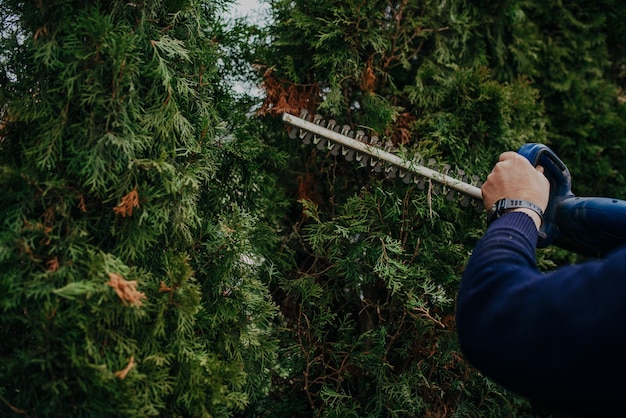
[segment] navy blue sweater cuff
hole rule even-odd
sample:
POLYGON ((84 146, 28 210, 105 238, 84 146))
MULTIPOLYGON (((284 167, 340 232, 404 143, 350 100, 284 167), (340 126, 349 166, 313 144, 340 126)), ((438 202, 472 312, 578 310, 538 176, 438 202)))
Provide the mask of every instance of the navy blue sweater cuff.
POLYGON ((524 236, 534 246, 538 239, 538 232, 535 224, 532 218, 527 214, 523 212, 509 212, 504 214, 493 222, 487 230, 487 234, 496 233, 504 229, 514 230, 515 232, 524 236))

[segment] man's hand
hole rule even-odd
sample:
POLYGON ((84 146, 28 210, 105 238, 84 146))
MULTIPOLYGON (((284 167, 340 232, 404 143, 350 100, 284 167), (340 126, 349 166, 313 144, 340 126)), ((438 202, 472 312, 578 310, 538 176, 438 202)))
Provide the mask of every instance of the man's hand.
MULTIPOLYGON (((494 167, 481 189, 485 208, 490 209, 497 200, 506 198, 530 201, 545 211, 547 207, 549 199, 550 185, 548 180, 543 174, 543 166, 533 167, 527 159, 515 152, 505 152, 500 155, 499 161, 494 167)), ((538 229, 541 225, 541 217, 530 209, 513 209, 513 211, 522 211, 529 214, 535 222, 538 229)))

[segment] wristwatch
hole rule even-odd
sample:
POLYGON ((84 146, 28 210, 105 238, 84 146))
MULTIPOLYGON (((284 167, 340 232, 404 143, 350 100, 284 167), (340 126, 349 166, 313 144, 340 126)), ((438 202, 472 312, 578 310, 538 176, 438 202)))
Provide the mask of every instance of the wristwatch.
POLYGON ((512 209, 523 208, 529 209, 537 213, 541 220, 541 224, 543 224, 543 212, 541 208, 537 205, 529 201, 517 199, 512 199, 504 198, 506 199, 501 199, 494 203, 494 204, 489 212, 487 220, 488 226, 490 224, 501 216, 507 211, 512 209))

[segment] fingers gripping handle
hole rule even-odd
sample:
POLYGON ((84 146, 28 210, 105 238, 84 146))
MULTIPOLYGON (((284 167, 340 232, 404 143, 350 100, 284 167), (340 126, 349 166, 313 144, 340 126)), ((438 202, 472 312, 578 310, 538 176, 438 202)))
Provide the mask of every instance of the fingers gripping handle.
POLYGON ((533 143, 527 143, 518 150, 519 154, 527 158, 533 166, 542 166, 544 169, 544 174, 550 182, 550 194, 548 206, 544 214, 544 221, 540 231, 540 237, 538 243, 538 247, 542 248, 551 245, 559 238, 560 234, 556 219, 559 204, 564 200, 574 196, 571 190, 571 175, 567 167, 549 147, 543 144, 533 143))

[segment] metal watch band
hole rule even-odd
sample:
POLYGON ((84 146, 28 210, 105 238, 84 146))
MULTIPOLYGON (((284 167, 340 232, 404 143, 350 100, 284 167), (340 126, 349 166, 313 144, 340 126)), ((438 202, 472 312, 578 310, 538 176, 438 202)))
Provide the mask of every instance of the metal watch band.
POLYGON ((537 205, 532 202, 524 200, 518 199, 513 199, 505 198, 495 202, 489 213, 487 221, 489 225, 490 224, 505 213, 507 210, 520 208, 524 208, 529 209, 535 212, 540 216, 541 222, 543 225, 543 212, 541 208, 537 205))

